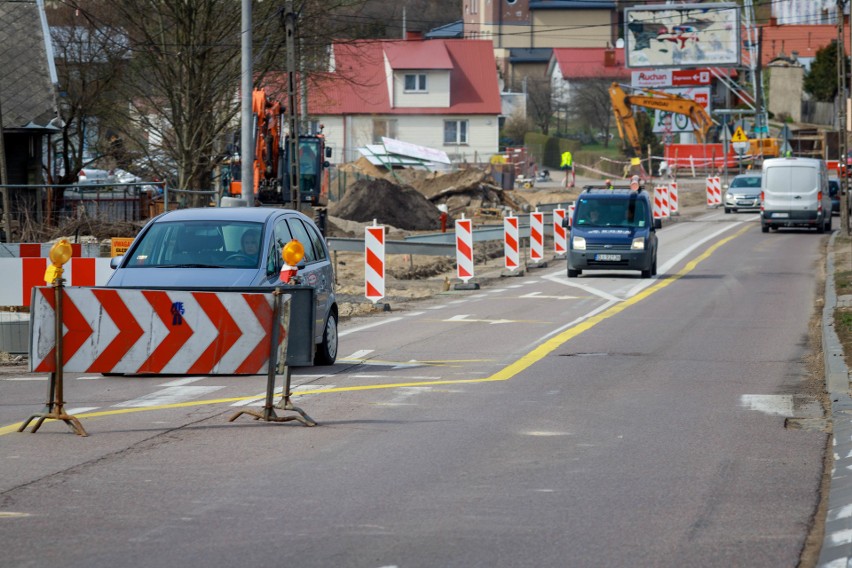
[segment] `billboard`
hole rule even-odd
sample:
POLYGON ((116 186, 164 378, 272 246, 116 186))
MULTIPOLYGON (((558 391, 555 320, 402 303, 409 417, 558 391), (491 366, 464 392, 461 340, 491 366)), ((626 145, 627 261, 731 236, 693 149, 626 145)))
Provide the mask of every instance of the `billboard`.
POLYGON ((740 29, 739 6, 730 2, 709 4, 662 5, 652 7, 626 8, 625 13, 625 61, 628 68, 641 67, 645 68, 705 66, 738 66, 740 62, 740 29))
POLYGON ((635 88, 651 88, 674 87, 698 85, 710 85, 712 76, 709 69, 699 69, 665 69, 634 71, 631 74, 631 86, 635 88))
MULTIPOLYGON (((694 128, 690 119, 687 115, 672 113, 655 109, 654 114, 653 132, 658 133, 663 133, 668 140, 672 134, 686 132, 693 132, 694 128)), ((660 90, 664 92, 691 99, 702 105, 709 114, 712 110, 710 104, 710 89, 707 87, 694 87, 692 88, 665 88, 660 90)))

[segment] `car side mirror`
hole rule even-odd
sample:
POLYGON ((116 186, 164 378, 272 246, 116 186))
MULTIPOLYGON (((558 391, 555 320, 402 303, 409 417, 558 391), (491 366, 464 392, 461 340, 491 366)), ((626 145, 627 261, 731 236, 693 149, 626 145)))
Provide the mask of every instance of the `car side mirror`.
POLYGON ((113 257, 110 260, 110 268, 114 270, 120 265, 123 259, 123 255, 119 256, 113 257))
POLYGON ((662 224, 661 219, 657 218, 653 220, 653 225, 654 229, 660 229, 662 228, 662 224))
POLYGON ((566 216, 566 217, 563 218, 561 222, 561 226, 564 228, 569 228, 570 226, 570 218, 566 216))
POLYGON ((723 184, 722 187, 722 189, 727 190, 729 187, 729 185, 727 184, 723 184))

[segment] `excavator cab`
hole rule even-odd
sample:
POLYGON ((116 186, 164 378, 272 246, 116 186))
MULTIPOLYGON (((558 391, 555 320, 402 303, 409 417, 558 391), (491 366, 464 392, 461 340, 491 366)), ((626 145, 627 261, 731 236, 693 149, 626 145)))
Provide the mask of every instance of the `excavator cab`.
MULTIPOLYGON (((313 205, 326 205, 328 200, 328 181, 329 174, 328 169, 330 164, 328 160, 331 156, 331 148, 325 147, 325 138, 321 135, 304 135, 299 137, 298 147, 300 198, 302 202, 307 202, 313 205)), ((289 144, 284 144, 284 172, 290 171, 290 165, 289 144)))

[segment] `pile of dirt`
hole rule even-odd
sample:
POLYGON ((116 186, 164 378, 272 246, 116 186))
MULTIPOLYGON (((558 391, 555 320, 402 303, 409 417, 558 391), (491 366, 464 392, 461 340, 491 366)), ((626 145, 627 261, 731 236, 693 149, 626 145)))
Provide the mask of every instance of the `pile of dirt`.
POLYGON ((329 215, 352 221, 369 222, 375 219, 378 223, 395 227, 404 230, 432 230, 440 227, 440 210, 423 195, 410 186, 401 186, 384 179, 361 179, 348 188, 342 199, 329 207, 329 215))

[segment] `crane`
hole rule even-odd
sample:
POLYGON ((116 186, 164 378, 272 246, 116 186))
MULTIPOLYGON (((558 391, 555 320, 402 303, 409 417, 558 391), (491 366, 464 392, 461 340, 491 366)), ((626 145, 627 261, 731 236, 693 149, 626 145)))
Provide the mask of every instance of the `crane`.
POLYGON ((636 156, 641 156, 642 151, 632 108, 633 105, 648 108, 689 116, 695 128, 696 136, 701 144, 706 140, 708 133, 714 122, 702 105, 690 99, 659 91, 648 90, 642 95, 627 95, 618 83, 612 83, 609 92, 618 130, 623 142, 630 144, 636 156))

